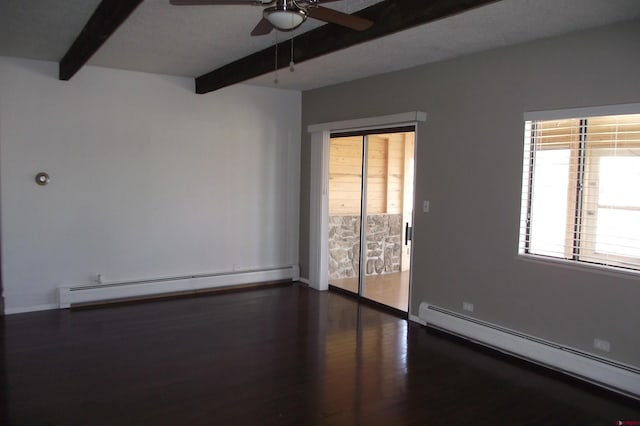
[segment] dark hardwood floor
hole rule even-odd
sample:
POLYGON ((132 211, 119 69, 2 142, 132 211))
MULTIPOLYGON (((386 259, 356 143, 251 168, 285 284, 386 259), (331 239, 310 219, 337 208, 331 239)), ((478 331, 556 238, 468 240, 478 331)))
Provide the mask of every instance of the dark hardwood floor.
POLYGON ((614 425, 617 420, 640 420, 640 407, 630 400, 511 358, 372 309, 335 293, 320 293, 299 285, 80 311, 49 311, 4 317, 1 383, 2 424, 19 425, 412 425, 513 425, 614 425))

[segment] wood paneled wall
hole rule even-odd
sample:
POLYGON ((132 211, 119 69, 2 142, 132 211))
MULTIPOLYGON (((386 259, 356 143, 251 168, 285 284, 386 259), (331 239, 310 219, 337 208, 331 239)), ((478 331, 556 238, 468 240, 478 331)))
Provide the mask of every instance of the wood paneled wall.
MULTIPOLYGON (((396 133, 392 134, 369 135, 367 156, 368 170, 367 193, 367 213, 372 214, 397 214, 402 213, 403 206, 406 139, 410 133, 396 133)), ((332 138, 330 144, 329 185, 329 215, 360 215, 360 199, 362 180, 362 136, 347 137, 332 138)))
POLYGON ((350 137, 332 138, 330 142, 329 167, 329 215, 359 215, 360 213, 362 174, 362 137, 350 137))

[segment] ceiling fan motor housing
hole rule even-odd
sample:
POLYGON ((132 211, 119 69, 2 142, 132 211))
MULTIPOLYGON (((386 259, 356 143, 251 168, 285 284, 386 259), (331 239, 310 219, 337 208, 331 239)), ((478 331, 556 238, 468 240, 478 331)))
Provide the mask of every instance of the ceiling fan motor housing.
POLYGON ((276 5, 264 9, 263 13, 263 17, 269 21, 276 29, 283 31, 290 31, 300 26, 308 17, 303 5, 294 0, 276 0, 276 5))

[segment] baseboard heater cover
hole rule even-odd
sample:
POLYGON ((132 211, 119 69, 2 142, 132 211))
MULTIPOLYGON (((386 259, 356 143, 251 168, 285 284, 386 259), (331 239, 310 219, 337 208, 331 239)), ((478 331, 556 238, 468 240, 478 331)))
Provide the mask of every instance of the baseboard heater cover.
POLYGON ((72 286, 59 286, 58 291, 60 309, 68 308, 75 304, 96 302, 175 293, 203 290, 229 286, 283 280, 297 280, 299 276, 299 268, 297 264, 288 266, 253 270, 183 276, 90 285, 72 286))
POLYGON ((561 372, 636 399, 640 399, 640 369, 621 363, 531 336, 471 317, 423 302, 420 306, 417 322, 454 334, 472 341, 527 360, 561 372))

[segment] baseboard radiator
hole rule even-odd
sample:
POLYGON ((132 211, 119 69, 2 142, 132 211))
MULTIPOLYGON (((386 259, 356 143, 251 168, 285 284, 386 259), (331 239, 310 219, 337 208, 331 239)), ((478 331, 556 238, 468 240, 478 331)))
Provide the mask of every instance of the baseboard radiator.
POLYGON ((230 272, 181 276, 153 279, 73 286, 62 286, 58 288, 60 309, 68 308, 75 304, 89 303, 155 296, 176 293, 194 292, 223 287, 264 282, 272 282, 299 279, 299 267, 295 265, 255 270, 236 271, 230 272))
POLYGON ((564 373, 636 399, 640 399, 640 369, 578 350, 560 345, 486 322, 423 302, 420 306, 418 318, 413 318, 423 324, 465 338, 474 342, 564 373))

